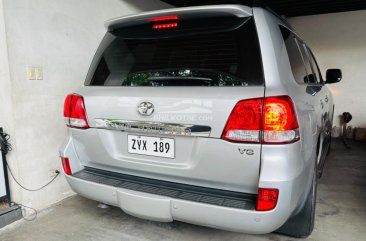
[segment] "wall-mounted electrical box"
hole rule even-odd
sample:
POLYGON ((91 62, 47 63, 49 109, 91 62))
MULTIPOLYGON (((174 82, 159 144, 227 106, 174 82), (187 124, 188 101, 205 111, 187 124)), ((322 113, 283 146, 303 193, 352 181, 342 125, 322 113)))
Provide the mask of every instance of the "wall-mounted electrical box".
POLYGON ((43 78, 43 72, 42 67, 36 67, 28 66, 26 69, 27 75, 27 79, 30 80, 42 80, 43 78))

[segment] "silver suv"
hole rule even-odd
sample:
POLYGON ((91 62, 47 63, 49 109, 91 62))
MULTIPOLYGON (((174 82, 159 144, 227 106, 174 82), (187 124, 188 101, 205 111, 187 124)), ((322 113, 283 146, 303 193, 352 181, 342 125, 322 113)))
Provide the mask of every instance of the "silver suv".
POLYGON ((118 207, 127 213, 141 218, 165 222, 176 220, 228 230, 256 234, 261 234, 275 231, 297 237, 305 237, 313 231, 317 176, 321 175, 323 163, 330 146, 330 135, 334 106, 332 96, 325 84, 338 82, 341 78, 341 70, 330 69, 324 82, 313 54, 309 48, 285 21, 266 9, 236 5, 221 5, 171 9, 118 18, 106 23, 108 30, 95 56, 83 86, 65 99, 64 114, 68 136, 60 152, 66 178, 73 190, 83 196, 118 207))

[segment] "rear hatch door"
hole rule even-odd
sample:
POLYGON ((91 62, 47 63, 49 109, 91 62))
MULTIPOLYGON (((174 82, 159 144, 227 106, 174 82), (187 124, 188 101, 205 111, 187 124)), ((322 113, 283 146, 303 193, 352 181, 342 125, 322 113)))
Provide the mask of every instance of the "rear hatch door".
POLYGON ((201 15, 191 15, 185 12, 134 18, 133 23, 126 21, 112 25, 96 55, 85 85, 77 93, 83 95, 90 129, 86 130, 74 130, 75 145, 79 157, 86 166, 170 181, 230 190, 255 193, 257 188, 260 162, 260 145, 233 143, 221 139, 222 132, 233 108, 239 100, 264 97, 264 83, 260 52, 253 18, 247 13, 235 14, 216 10, 217 14, 212 15, 212 11, 202 11, 201 15), (252 149, 251 155, 246 155, 245 149, 252 149))

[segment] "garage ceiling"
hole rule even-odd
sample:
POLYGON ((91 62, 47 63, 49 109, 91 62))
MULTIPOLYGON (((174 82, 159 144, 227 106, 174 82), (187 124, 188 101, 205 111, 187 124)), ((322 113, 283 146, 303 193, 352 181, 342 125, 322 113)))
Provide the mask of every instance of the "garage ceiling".
POLYGON ((257 0, 162 0, 162 1, 178 7, 189 6, 203 5, 216 4, 226 4, 241 3, 247 5, 267 5, 276 12, 281 15, 284 15, 288 17, 300 16, 309 15, 329 13, 349 11, 360 10, 366 9, 366 0, 261 0, 263 1, 257 0))

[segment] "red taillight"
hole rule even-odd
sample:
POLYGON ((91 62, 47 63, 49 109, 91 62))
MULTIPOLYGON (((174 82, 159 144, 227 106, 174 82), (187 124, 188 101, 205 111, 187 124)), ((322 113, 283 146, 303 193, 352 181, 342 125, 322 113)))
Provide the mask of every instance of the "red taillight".
POLYGON ((76 128, 80 128, 84 129, 89 128, 88 121, 87 122, 85 107, 83 97, 79 95, 73 94, 71 94, 66 97, 64 105, 64 116, 65 122, 67 126, 76 128))
POLYGON ((171 15, 167 16, 159 16, 151 18, 151 21, 153 24, 152 28, 155 29, 161 29, 176 28, 178 27, 178 23, 177 22, 179 18, 175 15, 171 15))
POLYGON ((279 190, 277 189, 264 188, 260 188, 258 189, 258 193, 257 202, 256 211, 268 211, 273 209, 276 207, 279 195, 279 190))
POLYGON ((299 132, 299 127, 293 103, 289 96, 280 96, 276 97, 269 97, 265 98, 263 114, 263 143, 271 144, 272 143, 289 143, 294 142, 300 139, 299 132))
POLYGON ((281 97, 270 97, 265 99, 264 110, 264 130, 289 130, 298 128, 297 120, 293 110, 294 110, 293 105, 291 99, 287 96, 283 96, 281 97))
POLYGON ((239 101, 234 108, 228 120, 222 135, 222 138, 227 140, 236 142, 259 143, 275 144, 284 143, 290 143, 299 140, 299 128, 293 103, 289 96, 280 96, 276 97, 271 97, 251 99, 239 101))
POLYGON ((61 157, 63 168, 64 172, 68 175, 71 175, 72 173, 70 165, 69 158, 65 157, 61 157))
POLYGON ((231 113, 226 125, 223 133, 222 138, 230 141, 239 142, 260 142, 261 118, 261 111, 263 103, 262 97, 257 99, 252 99, 240 101, 238 102, 231 113))

